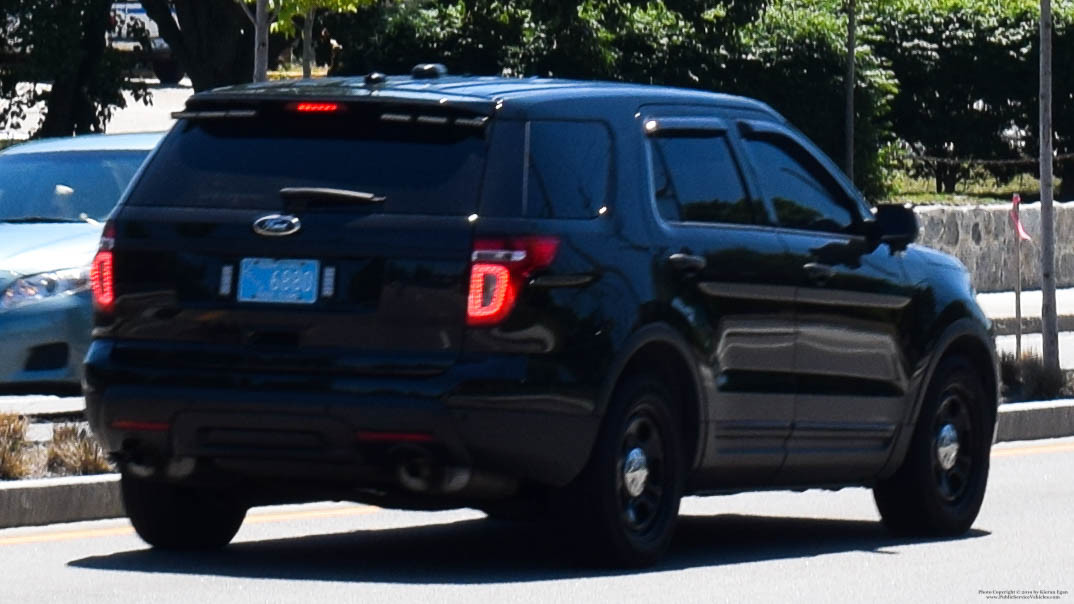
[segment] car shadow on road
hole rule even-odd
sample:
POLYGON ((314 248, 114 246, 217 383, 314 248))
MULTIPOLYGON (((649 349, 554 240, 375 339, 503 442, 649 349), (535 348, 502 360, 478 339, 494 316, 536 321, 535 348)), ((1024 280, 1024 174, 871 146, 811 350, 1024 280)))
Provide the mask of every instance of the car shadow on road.
MULTIPOLYGON (((197 555, 143 549, 74 560, 68 565, 79 568, 114 571, 206 575, 272 579, 349 582, 474 584, 548 580, 619 575, 625 571, 594 567, 570 543, 548 534, 541 526, 476 518, 451 523, 235 543, 222 551, 197 555)), ((812 557, 854 551, 897 556, 889 547, 937 540, 892 537, 878 522, 732 515, 681 517, 669 555, 658 565, 640 573, 812 557)), ((972 530, 960 539, 973 539, 989 535, 986 531, 972 530)))

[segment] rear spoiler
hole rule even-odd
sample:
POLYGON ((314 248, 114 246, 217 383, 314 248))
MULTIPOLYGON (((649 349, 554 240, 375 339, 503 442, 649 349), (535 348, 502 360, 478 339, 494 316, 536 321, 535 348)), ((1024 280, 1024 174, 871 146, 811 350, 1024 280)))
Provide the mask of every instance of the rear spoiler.
POLYGON ((357 87, 352 93, 342 94, 313 90, 302 90, 303 94, 288 93, 284 90, 257 90, 257 95, 246 92, 220 90, 198 93, 188 99, 184 110, 171 114, 176 119, 204 119, 250 117, 257 116, 259 106, 268 105, 282 106, 315 103, 322 104, 337 104, 342 106, 381 105, 385 114, 411 115, 414 120, 421 116, 432 118, 452 118, 461 125, 481 125, 503 106, 502 100, 458 95, 447 95, 423 91, 401 90, 371 90, 357 87), (473 124, 464 124, 464 120, 474 120, 473 124))

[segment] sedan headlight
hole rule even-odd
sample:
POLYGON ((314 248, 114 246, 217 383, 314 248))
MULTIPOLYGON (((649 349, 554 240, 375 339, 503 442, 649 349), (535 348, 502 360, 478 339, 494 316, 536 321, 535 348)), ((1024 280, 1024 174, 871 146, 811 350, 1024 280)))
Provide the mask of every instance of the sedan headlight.
POLYGON ((22 277, 11 283, 0 295, 0 309, 9 310, 32 304, 46 299, 74 294, 87 290, 89 286, 89 267, 81 267, 48 272, 22 277))

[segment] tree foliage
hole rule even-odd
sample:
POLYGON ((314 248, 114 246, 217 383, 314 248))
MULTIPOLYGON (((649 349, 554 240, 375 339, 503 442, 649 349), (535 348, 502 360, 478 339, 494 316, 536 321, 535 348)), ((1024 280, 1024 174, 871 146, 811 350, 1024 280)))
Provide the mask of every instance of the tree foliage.
MULTIPOLYGON (((760 99, 771 105, 797 126, 831 157, 843 157, 845 142, 844 133, 846 45, 846 14, 841 11, 842 2, 817 2, 813 0, 785 1, 767 11, 763 17, 744 29, 738 52, 727 60, 728 76, 720 83, 723 90, 760 99)), ((855 86, 855 183, 869 198, 881 197, 886 191, 883 164, 879 150, 894 139, 891 121, 891 104, 898 90, 896 78, 870 46, 859 42, 856 53, 857 79, 855 86)))
POLYGON ((303 78, 311 77, 312 65, 315 60, 314 45, 314 29, 318 14, 354 12, 360 7, 372 4, 376 0, 276 0, 273 9, 275 17, 274 30, 283 35, 293 37, 300 34, 302 45, 303 78), (302 24, 300 32, 296 26, 297 22, 302 24))
POLYGON ((145 85, 132 79, 131 73, 135 57, 129 53, 121 53, 107 46, 106 37, 118 34, 124 28, 139 30, 144 40, 144 29, 113 14, 109 0, 70 0, 63 2, 44 0, 5 0, 0 5, 0 114, 0 130, 30 125, 37 136, 67 136, 77 133, 101 132, 115 109, 127 106, 123 91, 130 91, 136 101, 149 102, 149 96, 145 85), (31 118, 30 109, 40 103, 45 103, 44 120, 38 124, 27 124, 31 118))
MULTIPOLYGON (((1036 83, 1027 81, 1027 67, 1035 64, 1036 14, 1032 4, 1023 2, 985 3, 974 0, 901 0, 897 2, 878 2, 868 10, 865 25, 872 45, 897 76, 900 88, 894 100, 892 115, 894 132, 919 154, 941 158, 1007 159, 1019 157, 1021 151, 1017 137, 1028 99, 1035 97, 1036 83)), ((969 165, 937 162, 918 164, 917 173, 934 177, 938 192, 953 193, 956 183, 970 173, 969 165)))
MULTIPOLYGON (((617 80, 717 90, 757 97, 784 113, 831 155, 842 155, 845 18, 839 11, 816 10, 812 2, 658 0, 648 1, 604 0, 503 2, 495 0, 448 1, 371 6, 352 15, 339 15, 327 21, 329 33, 344 46, 333 67, 334 73, 404 72, 416 63, 435 60, 447 64, 453 72, 617 80)), ((862 76, 857 89, 859 112, 858 181, 869 195, 882 192, 882 171, 876 150, 891 137, 886 113, 894 90, 893 79, 866 47, 858 55, 862 76)))

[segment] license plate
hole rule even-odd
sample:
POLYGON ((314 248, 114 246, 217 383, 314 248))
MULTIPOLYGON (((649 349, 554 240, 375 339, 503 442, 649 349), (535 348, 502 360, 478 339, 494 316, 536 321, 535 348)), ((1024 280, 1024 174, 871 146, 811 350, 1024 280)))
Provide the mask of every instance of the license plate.
POLYGON ((252 258, 243 258, 240 263, 239 280, 237 298, 240 302, 311 304, 317 300, 319 262, 315 260, 252 258))

